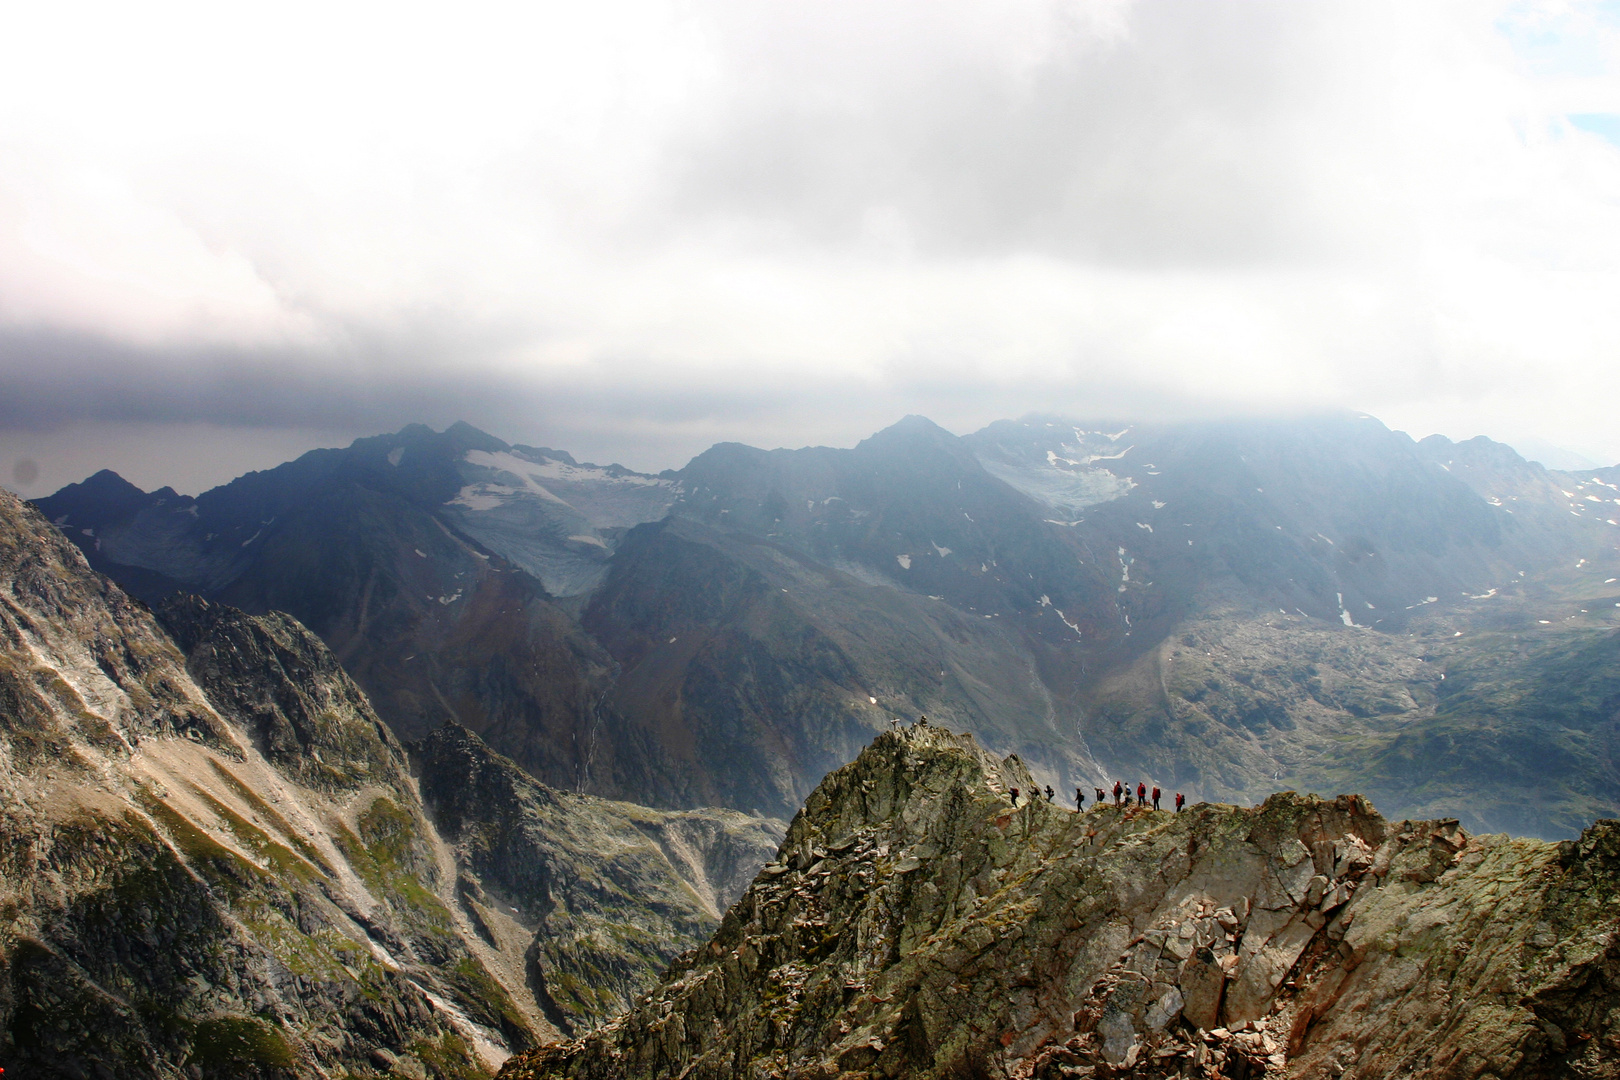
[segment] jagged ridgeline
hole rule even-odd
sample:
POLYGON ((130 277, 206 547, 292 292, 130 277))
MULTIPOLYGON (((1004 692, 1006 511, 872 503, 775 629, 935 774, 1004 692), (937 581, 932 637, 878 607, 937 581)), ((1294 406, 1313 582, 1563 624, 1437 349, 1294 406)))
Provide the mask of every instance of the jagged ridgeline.
POLYGON ((572 1042, 535 1049, 506 1063, 500 1080, 953 1077, 1170 1077, 1450 1078, 1615 1077, 1620 1070, 1620 822, 1602 821, 1564 843, 1468 835, 1452 820, 1388 823, 1363 798, 1275 795, 1257 809, 1203 803, 1180 814, 1108 807, 1079 813, 1028 795, 1034 783, 1018 759, 995 760, 968 737, 918 725, 881 736, 854 762, 827 777, 792 824, 779 854, 730 911, 712 942, 675 962, 659 987, 625 1016, 572 1042))
POLYGON ((662 812, 547 788, 453 724, 406 750, 324 645, 293 618, 273 613, 257 617, 188 596, 165 603, 157 616, 89 568, 80 552, 34 510, 0 490, 0 1064, 11 1077, 485 1078, 512 1052, 600 1024, 650 988, 670 958, 704 939, 781 837, 782 823, 729 811, 662 812))

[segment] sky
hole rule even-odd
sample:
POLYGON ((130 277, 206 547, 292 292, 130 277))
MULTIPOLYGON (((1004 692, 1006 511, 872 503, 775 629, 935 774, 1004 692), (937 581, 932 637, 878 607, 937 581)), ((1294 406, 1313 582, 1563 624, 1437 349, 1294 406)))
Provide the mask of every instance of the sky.
POLYGON ((469 421, 503 438, 651 470, 678 466, 713 442, 848 445, 912 412, 961 432, 1033 411, 1116 420, 1364 410, 1411 434, 1482 435, 1611 464, 1620 454, 1620 1, 1523 3, 1156 0, 625 0, 619 3, 0 3, 0 484, 38 496, 107 465, 140 484, 194 492, 311 449, 415 423, 469 421))

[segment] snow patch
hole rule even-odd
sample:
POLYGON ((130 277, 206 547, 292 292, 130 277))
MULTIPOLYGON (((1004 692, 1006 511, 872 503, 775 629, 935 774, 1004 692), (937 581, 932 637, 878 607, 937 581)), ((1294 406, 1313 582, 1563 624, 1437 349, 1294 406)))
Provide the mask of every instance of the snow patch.
POLYGON ((459 505, 478 512, 485 512, 497 509, 505 503, 507 499, 518 494, 520 489, 486 484, 476 484, 463 487, 454 499, 450 500, 452 505, 459 505))
POLYGON ((400 465, 403 456, 404 450, 403 446, 392 448, 387 455, 387 460, 390 465, 396 467, 400 465))
POLYGON ((895 557, 902 569, 910 571, 911 567, 911 556, 908 554, 900 554, 895 557))
POLYGON ((1154 532, 1151 524, 1137 522, 1136 524, 1139 528, 1147 530, 1150 533, 1154 532))
MULTIPOLYGON (((464 460, 470 464, 490 469, 504 479, 509 478, 517 483, 478 482, 464 487, 451 502, 479 512, 495 509, 512 496, 526 493, 564 506, 570 505, 539 482, 544 479, 565 479, 563 472, 559 463, 549 461, 543 464, 528 461, 512 453, 469 450, 464 460)), ((606 473, 602 470, 575 470, 573 472, 606 473)))
POLYGON ((942 546, 930 541, 931 545, 937 553, 939 557, 943 558, 951 554, 952 549, 942 546))
POLYGON ((562 481, 576 483, 586 482, 609 483, 638 487, 674 487, 671 481, 658 477, 587 464, 575 465, 549 458, 536 462, 508 452, 492 453, 481 451, 469 451, 465 458, 468 463, 500 469, 533 479, 562 481))

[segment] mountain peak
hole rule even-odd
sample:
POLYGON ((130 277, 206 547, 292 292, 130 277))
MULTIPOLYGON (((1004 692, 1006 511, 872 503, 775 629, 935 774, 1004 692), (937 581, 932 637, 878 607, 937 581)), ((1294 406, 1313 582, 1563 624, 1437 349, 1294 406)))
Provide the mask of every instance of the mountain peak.
POLYGON ((67 485, 51 495, 34 501, 49 518, 81 528, 98 528, 105 523, 135 513, 151 500, 152 496, 110 469, 102 469, 81 482, 67 485))
POLYGON ((79 483, 67 485, 58 493, 72 491, 95 495, 100 498, 114 498, 118 497, 133 498, 145 497, 146 492, 111 469, 103 468, 79 483))
POLYGON ((919 414, 908 414, 900 420, 869 437, 865 442, 902 438, 915 439, 920 438, 949 440, 955 441, 958 437, 926 417, 919 414))
POLYGON ((1577 1039, 1554 1043, 1543 1031, 1576 1029, 1620 1002, 1620 993, 1597 977, 1607 955, 1586 945, 1561 969, 1544 961, 1617 925, 1611 902, 1620 881, 1620 823, 1602 822, 1566 846, 1467 835, 1454 820, 1388 823, 1362 797, 1276 794, 1256 808, 1202 803, 1181 814, 1138 806, 1071 810, 1037 792, 1016 758, 997 761, 967 738, 921 724, 879 735, 854 763, 827 776, 792 825, 775 862, 763 869, 706 947, 672 965, 660 987, 625 1015, 571 1043, 550 1045, 508 1061, 501 1080, 741 1074, 766 1064, 781 1075, 989 1076, 1335 1075, 1353 1046, 1358 1075, 1393 1075, 1411 1060, 1455 1060, 1485 1045, 1529 1075, 1581 1075, 1606 1052, 1577 1039), (1484 970, 1538 989, 1506 1003, 1478 988, 1484 970), (1411 928, 1439 909, 1469 933, 1414 934, 1411 928))
POLYGON ((444 433, 446 438, 458 444, 464 449, 498 452, 510 449, 507 443, 473 426, 465 421, 457 421, 446 429, 444 433))

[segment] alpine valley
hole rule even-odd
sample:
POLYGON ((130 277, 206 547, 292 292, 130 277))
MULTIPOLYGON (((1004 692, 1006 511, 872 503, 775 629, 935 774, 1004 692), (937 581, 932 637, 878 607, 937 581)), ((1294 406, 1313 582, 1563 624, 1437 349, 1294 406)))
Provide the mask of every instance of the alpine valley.
POLYGON ((1620 761, 1620 468, 1553 472, 1488 439, 1415 441, 1363 415, 1134 426, 1031 416, 960 437, 912 416, 849 449, 714 446, 681 469, 651 476, 493 437, 465 424, 364 438, 192 496, 139 489, 107 470, 29 505, 0 492, 0 1067, 24 1077, 662 1077, 1465 1077, 1620 1076, 1620 836, 1620 761), (1067 806, 1118 779, 1186 794, 1189 812, 1067 806))

